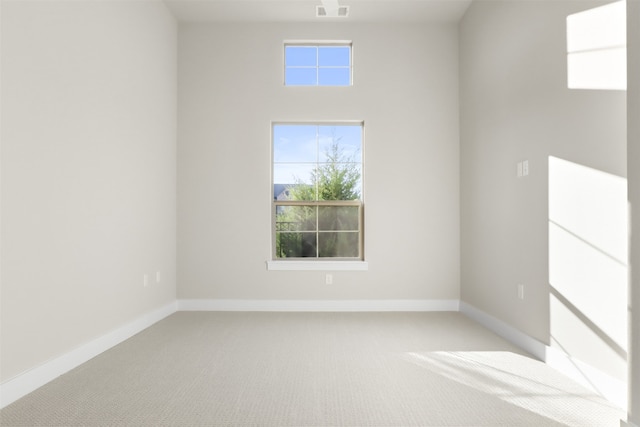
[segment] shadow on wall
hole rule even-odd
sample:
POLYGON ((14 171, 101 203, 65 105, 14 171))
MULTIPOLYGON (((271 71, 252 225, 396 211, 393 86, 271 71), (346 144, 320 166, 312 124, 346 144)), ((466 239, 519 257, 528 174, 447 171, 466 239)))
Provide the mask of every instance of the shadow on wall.
MULTIPOLYGON (((550 334, 550 345, 576 359, 580 360, 622 382, 626 382, 627 369, 628 230, 627 179, 554 157, 549 157, 549 209, 548 230, 549 234, 550 334)), ((575 364, 577 370, 586 382, 599 392, 599 379, 590 377, 592 373, 575 364)))

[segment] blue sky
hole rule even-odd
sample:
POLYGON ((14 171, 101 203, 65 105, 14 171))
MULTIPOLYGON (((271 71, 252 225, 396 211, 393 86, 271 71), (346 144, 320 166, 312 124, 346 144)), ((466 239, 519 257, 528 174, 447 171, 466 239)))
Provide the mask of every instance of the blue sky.
POLYGON ((306 86, 349 86, 351 82, 351 50, 350 46, 302 46, 290 45, 285 47, 285 84, 293 86, 301 85, 306 86))
POLYGON ((337 125, 274 124, 273 129, 273 175, 273 184, 293 184, 299 180, 310 183, 309 179, 313 170, 317 165, 327 161, 326 153, 335 139, 338 143, 345 158, 351 159, 361 167, 362 159, 362 128, 361 124, 337 125))

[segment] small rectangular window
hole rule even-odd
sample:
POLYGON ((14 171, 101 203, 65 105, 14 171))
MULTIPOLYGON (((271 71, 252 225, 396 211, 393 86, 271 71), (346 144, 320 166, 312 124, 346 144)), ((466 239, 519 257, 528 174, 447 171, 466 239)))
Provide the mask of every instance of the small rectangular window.
POLYGON ((363 259, 363 228, 362 183, 363 160, 362 151, 363 123, 309 124, 276 124, 272 127, 273 161, 272 166, 274 259, 363 259))
POLYGON ((350 86, 352 82, 352 59, 350 42, 314 43, 285 43, 285 86, 350 86))

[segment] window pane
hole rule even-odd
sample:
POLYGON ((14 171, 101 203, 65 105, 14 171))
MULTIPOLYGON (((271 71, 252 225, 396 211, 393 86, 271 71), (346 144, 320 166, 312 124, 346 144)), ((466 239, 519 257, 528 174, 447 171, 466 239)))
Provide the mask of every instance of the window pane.
POLYGON ((317 47, 313 46, 285 46, 285 64, 287 67, 294 66, 310 66, 314 67, 317 66, 317 47))
POLYGON ((294 86, 297 85, 307 85, 305 86, 313 85, 313 86, 317 85, 317 68, 286 68, 285 84, 294 86))
POLYGON ((326 163, 319 165, 317 174, 318 200, 360 200, 362 192, 361 165, 354 163, 326 163))
POLYGON ((301 184, 313 185, 313 175, 316 168, 315 164, 285 164, 277 163, 273 165, 273 171, 274 175, 273 180, 274 185, 277 184, 283 184, 291 186, 301 184))
POLYGON ((351 46, 311 45, 287 45, 285 49, 285 85, 292 86, 351 86, 351 46))
POLYGON ((361 150, 362 140, 362 125, 342 125, 340 126, 318 126, 318 133, 319 136, 318 141, 319 146, 318 151, 320 162, 327 162, 332 151, 332 147, 336 145, 344 161, 357 163, 361 163, 362 154, 361 150))
POLYGON ((344 66, 348 67, 350 64, 350 46, 326 46, 324 47, 319 47, 318 55, 319 59, 319 66, 344 66))
POLYGON ((317 126, 313 125, 274 125, 273 130, 274 158, 274 162, 294 162, 298 163, 307 162, 315 162, 317 159, 317 126))
POLYGON ((314 206, 276 206, 276 232, 307 231, 315 231, 316 229, 317 208, 314 206))
POLYGON ((318 214, 319 218, 318 223, 318 227, 320 231, 337 231, 342 230, 357 231, 359 222, 359 206, 320 206, 318 214))
POLYGON ((274 184, 274 200, 279 201, 287 201, 291 200, 296 201, 316 201, 316 190, 315 186, 306 184, 274 184))
POLYGON ((325 86, 349 86, 351 82, 350 81, 350 68, 318 68, 318 85, 325 86))
POLYGON ((317 257, 317 248, 316 233, 276 233, 276 258, 286 258, 317 257))
POLYGON ((318 237, 319 241, 318 243, 319 255, 321 257, 345 257, 352 258, 359 257, 359 232, 349 232, 333 233, 319 233, 318 237))

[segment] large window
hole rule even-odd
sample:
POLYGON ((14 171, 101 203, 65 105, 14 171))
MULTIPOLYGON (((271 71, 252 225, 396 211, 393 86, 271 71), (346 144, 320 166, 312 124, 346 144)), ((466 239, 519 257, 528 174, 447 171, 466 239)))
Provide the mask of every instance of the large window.
POLYGON ((273 259, 363 259, 363 207, 362 203, 363 183, 363 124, 359 122, 307 124, 275 123, 272 128, 273 150, 273 254, 273 259))
POLYGON ((332 42, 330 43, 285 43, 285 85, 290 86, 351 86, 351 44, 347 42, 332 42))

